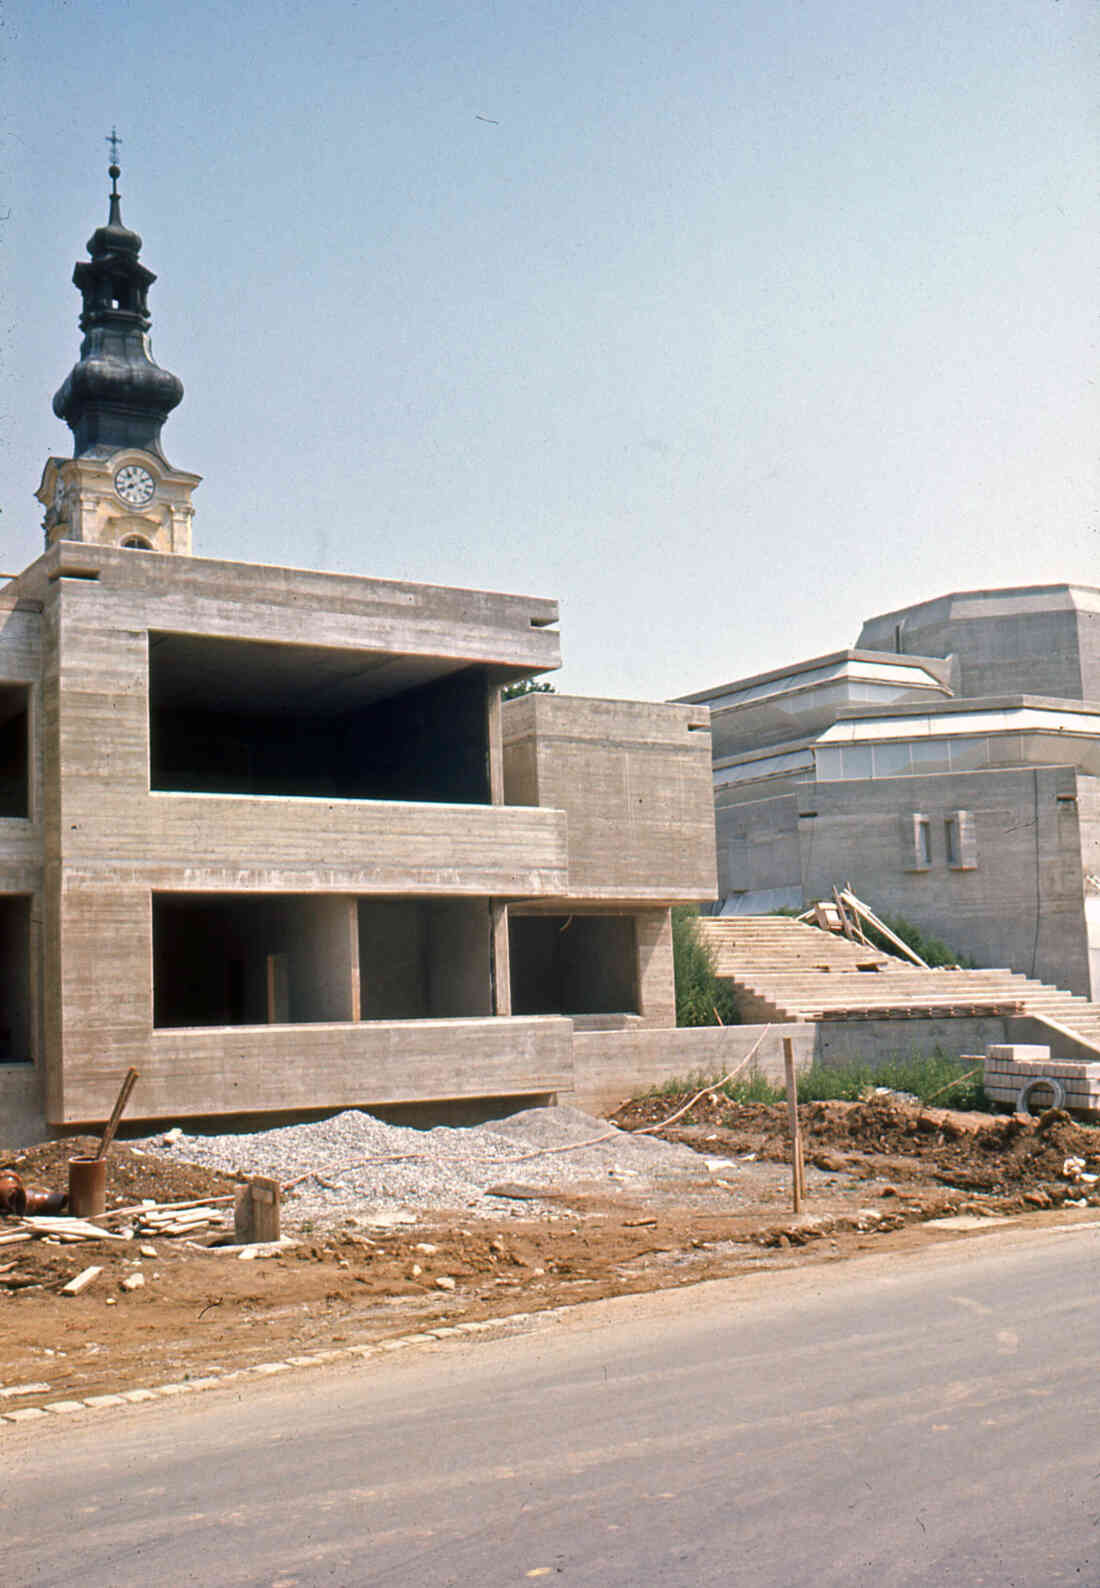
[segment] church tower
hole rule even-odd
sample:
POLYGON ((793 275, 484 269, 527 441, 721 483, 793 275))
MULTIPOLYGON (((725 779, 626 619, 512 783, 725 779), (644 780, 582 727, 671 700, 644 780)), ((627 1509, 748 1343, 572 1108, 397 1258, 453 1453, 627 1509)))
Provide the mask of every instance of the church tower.
POLYGON ((73 458, 49 457, 37 495, 45 507, 44 529, 47 547, 60 539, 189 555, 191 551, 192 493, 202 477, 174 469, 162 453, 160 436, 163 422, 184 396, 181 381, 153 361, 148 333, 151 324, 146 295, 156 277, 139 259, 143 239, 122 223, 116 136, 113 132, 108 224, 97 229, 87 244, 90 260, 77 262, 72 279, 82 295, 80 358, 53 399, 54 413, 68 423, 74 438, 73 458))

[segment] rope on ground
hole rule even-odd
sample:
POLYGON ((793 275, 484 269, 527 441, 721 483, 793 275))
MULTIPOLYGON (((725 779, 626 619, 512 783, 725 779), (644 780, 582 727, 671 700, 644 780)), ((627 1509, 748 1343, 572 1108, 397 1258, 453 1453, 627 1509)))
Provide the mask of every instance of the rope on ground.
POLYGON ((668 1127, 682 1117, 703 1097, 714 1093, 733 1079, 745 1068, 756 1053, 771 1028, 770 1024, 765 1027, 744 1058, 725 1076, 703 1088, 682 1107, 660 1123, 640 1128, 631 1134, 653 1134, 668 1127))

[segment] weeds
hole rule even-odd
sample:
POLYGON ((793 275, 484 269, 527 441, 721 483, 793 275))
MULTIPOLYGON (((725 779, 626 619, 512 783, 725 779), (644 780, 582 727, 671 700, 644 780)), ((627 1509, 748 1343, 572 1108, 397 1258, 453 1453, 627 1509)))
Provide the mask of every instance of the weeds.
MULTIPOLYGON (((918 1055, 891 1060, 876 1066, 855 1062, 828 1064, 817 1061, 798 1076, 799 1102, 838 1100, 854 1102, 877 1087, 914 1095, 923 1102, 933 1100, 937 1106, 969 1110, 986 1110, 990 1107, 983 1091, 980 1073, 962 1079, 974 1065, 936 1053, 932 1055, 918 1055)), ((737 1103, 776 1104, 787 1100, 785 1087, 774 1082, 756 1069, 720 1087, 721 1093, 737 1103)), ((667 1082, 649 1092, 649 1096, 673 1096, 697 1091, 707 1085, 708 1077, 697 1074, 667 1082)))

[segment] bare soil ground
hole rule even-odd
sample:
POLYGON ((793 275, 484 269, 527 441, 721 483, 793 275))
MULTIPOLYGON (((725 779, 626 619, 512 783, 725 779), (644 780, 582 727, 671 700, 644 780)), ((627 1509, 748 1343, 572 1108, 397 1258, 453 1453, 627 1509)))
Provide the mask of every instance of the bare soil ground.
MULTIPOLYGON (((669 1190, 635 1190, 616 1184, 554 1192, 550 1168, 539 1200, 552 1211, 532 1218, 503 1211, 498 1223, 433 1212, 414 1224, 379 1230, 348 1219, 308 1231, 280 1254, 242 1263, 236 1251, 207 1245, 215 1234, 64 1246, 38 1240, 0 1247, 0 1409, 187 1379, 336 1345, 373 1341, 453 1322, 506 1317, 570 1303, 801 1263, 839 1260, 873 1244, 899 1249, 958 1235, 928 1222, 944 1215, 1063 1217, 1095 1218, 1100 1187, 1065 1170, 1066 1159, 1084 1160, 1085 1175, 1100 1173, 1100 1133, 1053 1109, 1037 1120, 936 1110, 894 1098, 803 1105, 808 1204, 798 1218, 791 1214, 786 1108, 732 1103, 707 1096, 664 1134, 700 1152, 699 1182, 669 1190), (61 1286, 92 1263, 104 1270, 80 1296, 62 1297, 61 1286), (122 1281, 140 1270, 146 1283, 127 1292, 122 1281)), ((140 1154, 116 1142, 110 1157, 108 1206, 225 1195, 237 1188, 233 1178, 204 1168, 140 1154)), ((34 1188, 64 1188, 69 1157, 95 1148, 95 1142, 67 1139, 0 1158, 34 1188)), ((629 1104, 613 1121, 628 1130, 666 1118, 686 1099, 664 1096, 629 1104)), ((0 1236, 17 1226, 0 1218, 0 1236)))

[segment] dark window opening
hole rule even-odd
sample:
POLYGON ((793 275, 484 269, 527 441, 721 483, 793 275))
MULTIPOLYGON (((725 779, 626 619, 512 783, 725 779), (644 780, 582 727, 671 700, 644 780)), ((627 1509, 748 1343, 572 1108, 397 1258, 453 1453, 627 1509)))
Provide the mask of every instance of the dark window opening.
POLYGON ((947 818, 944 823, 945 831, 945 843, 947 864, 952 867, 958 867, 960 863, 960 851, 958 827, 958 821, 954 818, 947 818))
POLYGON ((154 1026, 159 1027, 225 1026, 349 1021, 353 1018, 354 920, 355 899, 344 895, 216 895, 158 894, 153 896, 154 1026))
POLYGON ((151 633, 149 637, 149 669, 151 789, 161 791, 471 804, 489 804, 487 680, 483 669, 459 667, 447 660, 151 633))
POLYGON ((30 896, 0 896, 0 1063, 31 1063, 33 1058, 32 1039, 30 952, 31 931, 30 896))
POLYGON ((124 549, 137 549, 149 551, 153 549, 151 543, 144 538, 136 535, 131 535, 124 539, 121 544, 124 549))
POLYGON ((372 898, 359 900, 360 983, 363 1020, 394 1020, 483 1017, 492 1013, 488 904, 485 900, 385 899, 372 898))
POLYGON ((29 814, 29 722, 27 685, 0 685, 0 817, 27 818, 29 814))
POLYGON ((512 1003, 514 1015, 638 1013, 636 932, 633 916, 511 916, 509 925, 512 1003))

